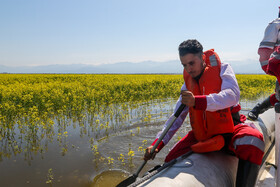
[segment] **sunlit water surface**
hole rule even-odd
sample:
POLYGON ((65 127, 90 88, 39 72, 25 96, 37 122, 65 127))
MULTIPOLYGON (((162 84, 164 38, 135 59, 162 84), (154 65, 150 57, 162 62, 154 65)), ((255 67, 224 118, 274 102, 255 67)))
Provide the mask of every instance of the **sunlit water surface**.
MULTIPOLYGON (((111 116, 106 119, 106 109, 96 114, 87 114, 84 118, 74 122, 70 119, 56 120, 53 129, 43 137, 43 133, 31 134, 27 131, 23 133, 16 127, 8 133, 9 137, 4 137, 0 142, 0 186, 19 187, 32 186, 36 187, 41 186, 51 186, 68 187, 75 186, 79 187, 98 186, 113 186, 126 178, 130 173, 134 173, 143 161, 142 158, 145 148, 152 143, 158 131, 160 131, 164 123, 172 113, 176 100, 171 99, 147 102, 135 105, 127 103, 123 112, 123 106, 119 105, 113 106, 115 110, 111 116)), ((187 119, 183 125, 168 144, 157 156, 154 160, 147 163, 140 175, 142 175, 149 169, 162 162, 168 151, 174 144, 191 129, 187 119)), ((241 113, 246 115, 251 108, 259 101, 264 98, 253 101, 242 100, 241 104, 243 108, 241 113)))

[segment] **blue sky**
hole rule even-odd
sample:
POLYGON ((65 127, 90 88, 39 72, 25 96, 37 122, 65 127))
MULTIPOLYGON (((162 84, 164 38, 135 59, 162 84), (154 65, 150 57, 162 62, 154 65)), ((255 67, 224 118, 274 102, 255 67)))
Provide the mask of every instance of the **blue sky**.
POLYGON ((198 39, 203 45, 204 49, 215 48, 223 61, 258 61, 257 50, 259 43, 263 37, 264 30, 268 23, 278 16, 280 2, 269 0, 237 0, 233 1, 219 0, 206 1, 202 0, 109 0, 0 0, 0 65, 19 66, 26 65, 30 66, 37 65, 66 64, 107 64, 119 62, 163 61, 174 60, 178 59, 177 47, 182 41, 192 38, 198 39))

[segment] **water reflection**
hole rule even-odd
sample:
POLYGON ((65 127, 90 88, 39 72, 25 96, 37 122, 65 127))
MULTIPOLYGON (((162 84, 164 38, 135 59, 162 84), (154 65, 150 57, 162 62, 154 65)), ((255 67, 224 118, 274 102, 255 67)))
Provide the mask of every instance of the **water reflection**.
MULTIPOLYGON (((151 123, 155 123, 166 119, 172 111, 175 100, 171 99, 165 100, 156 100, 143 103, 128 103, 96 107, 79 113, 67 113, 59 112, 50 116, 49 114, 40 114, 36 108, 31 109, 29 115, 18 116, 11 120, 1 120, 0 139, 0 186, 37 186, 59 184, 59 186, 90 186, 90 177, 95 175, 100 171, 108 168, 121 167, 133 167, 133 162, 135 155, 135 151, 131 141, 130 147, 112 156, 106 149, 109 138, 113 137, 117 137, 121 134, 128 134, 131 138, 140 133, 140 129, 151 123)), ((116 150, 117 146, 111 149, 116 150)), ((122 143, 121 139, 118 143, 122 143)))
MULTIPOLYGON (((121 169, 131 173, 135 172, 136 168, 142 163, 142 158, 145 148, 153 141, 156 134, 161 128, 166 119, 172 114, 174 105, 177 101, 173 99, 167 99, 163 100, 157 100, 141 103, 127 103, 95 107, 79 113, 67 113, 59 112, 50 116, 47 114, 40 114, 34 107, 30 113, 31 115, 22 115, 10 121, 1 121, 0 138, 0 186, 85 186, 93 186, 92 180, 95 176, 104 171, 111 169, 121 169)), ((166 146, 157 156, 153 162, 147 164, 145 168, 150 168, 162 162, 170 147, 166 146)), ((168 145, 171 146, 187 133, 190 128, 187 120, 185 123, 186 128, 181 128, 168 145)), ((256 101, 249 101, 243 100, 241 103, 244 109, 243 113, 253 107, 256 101)))
POLYGON ((92 183, 92 187, 104 187, 115 186, 127 178, 130 174, 126 172, 124 172, 120 170, 109 170, 100 174, 95 177, 92 183))

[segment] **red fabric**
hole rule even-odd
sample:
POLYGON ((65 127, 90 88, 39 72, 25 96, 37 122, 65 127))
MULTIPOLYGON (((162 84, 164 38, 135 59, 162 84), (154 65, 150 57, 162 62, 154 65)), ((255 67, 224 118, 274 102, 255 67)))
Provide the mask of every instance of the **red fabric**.
POLYGON ((206 110, 207 106, 207 100, 205 95, 196 95, 195 98, 195 107, 193 107, 197 110, 206 110))
POLYGON ((234 142, 240 138, 247 136, 252 136, 258 138, 262 141, 263 141, 263 135, 256 129, 252 128, 252 127, 245 124, 238 124, 240 125, 236 125, 235 128, 229 147, 229 149, 235 153, 237 157, 243 160, 247 160, 251 162, 259 165, 261 164, 264 152, 257 147, 254 146, 249 144, 243 145, 237 145, 235 150, 234 148, 234 142))
MULTIPOLYGON (((159 152, 164 146, 164 145, 163 141, 161 141, 157 148, 159 152)), ((150 145, 154 146, 156 143, 158 139, 159 138, 155 139, 153 143, 150 145)))
POLYGON ((209 152, 218 151, 222 149, 225 145, 225 141, 223 136, 222 135, 218 135, 203 141, 201 141, 191 146, 192 151, 196 153, 205 153, 209 152))
POLYGON ((267 73, 268 74, 276 76, 276 77, 279 83, 280 81, 280 59, 275 58, 280 55, 280 47, 276 47, 274 52, 272 53, 277 56, 276 57, 272 56, 269 60, 268 62, 267 73))
POLYGON ((258 49, 258 54, 260 55, 260 59, 258 60, 263 61, 264 61, 269 59, 271 54, 274 50, 274 49, 263 47, 262 47, 258 49))
POLYGON ((165 160, 165 162, 168 162, 190 151, 191 150, 191 146, 197 143, 199 143, 198 142, 195 137, 193 131, 190 131, 189 133, 178 142, 177 143, 172 149, 166 157, 165 160))
POLYGON ((237 105, 232 108, 231 109, 231 113, 236 113, 240 111, 241 109, 241 107, 239 103, 238 105, 237 105))
POLYGON ((263 65, 262 68, 265 73, 267 73, 268 65, 263 65))
POLYGON ((276 103, 279 101, 276 99, 275 93, 271 95, 270 96, 270 103, 273 107, 275 104, 276 103))
POLYGON ((268 66, 267 71, 268 74, 273 75, 277 78, 278 82, 280 82, 280 74, 279 76, 280 68, 280 60, 276 59, 271 59, 269 62, 268 66))
MULTIPOLYGON (((239 104, 231 108, 231 113, 233 114, 239 112, 241 109, 241 105, 239 104)), ((245 122, 247 118, 246 117, 245 115, 241 114, 240 115, 240 122, 243 123, 245 122)))
MULTIPOLYGON (((259 61, 262 62, 268 60, 269 60, 270 56, 273 51, 273 49, 267 48, 259 48, 258 51, 258 55, 259 53, 260 57, 259 61)), ((262 65, 262 68, 265 73, 267 73, 267 71, 268 65, 264 65, 263 67, 262 65)))
MULTIPOLYGON (((256 129, 248 125, 244 124, 239 124, 234 127, 234 131, 232 135, 232 138, 229 145, 228 146, 229 150, 233 151, 239 159, 247 160, 251 162, 259 165, 261 164, 264 152, 257 147, 253 145, 249 144, 245 145, 237 145, 235 150, 234 146, 234 142, 240 138, 247 136, 252 136, 258 138, 262 141, 263 141, 263 135, 256 129)), ((198 142, 194 136, 193 130, 189 132, 189 133, 176 144, 165 158, 165 162, 168 162, 186 153, 191 150, 191 146, 197 143, 199 143, 198 142)))
POLYGON ((254 147, 255 146, 244 145, 240 145, 235 152, 236 156, 241 159, 244 160, 246 160, 252 163, 259 165, 261 165, 263 156, 265 154, 261 150, 254 147))
MULTIPOLYGON (((228 133, 232 133, 234 124, 233 125, 232 117, 230 112, 230 108, 226 108, 224 109, 211 112, 206 110, 198 110, 198 108, 202 106, 206 107, 205 98, 204 100, 204 104, 193 107, 189 107, 189 115, 191 123, 192 128, 195 134, 196 139, 200 141, 206 140, 216 135, 221 134, 228 133)), ((185 69, 183 75, 184 76, 185 84, 188 90, 192 92, 195 96, 208 95, 213 93, 217 93, 221 90, 222 80, 220 74, 221 63, 217 53, 215 53, 213 49, 203 52, 206 56, 206 66, 203 73, 197 82, 185 69)))
POLYGON ((241 114, 240 115, 240 122, 243 123, 246 121, 247 117, 245 115, 241 114))

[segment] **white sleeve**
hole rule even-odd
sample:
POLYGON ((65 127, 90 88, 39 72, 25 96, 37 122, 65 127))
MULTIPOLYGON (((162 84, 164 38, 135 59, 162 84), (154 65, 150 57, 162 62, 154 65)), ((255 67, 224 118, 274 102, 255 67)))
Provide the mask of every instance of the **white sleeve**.
MULTIPOLYGON (((235 105, 238 104, 240 93, 239 87, 234 73, 230 65, 222 63, 221 69, 220 76, 222 80, 221 90, 219 93, 215 94, 210 94, 206 96, 207 102, 207 106, 206 110, 209 111, 214 111, 230 107, 235 105)), ((165 136, 162 141, 163 141, 164 145, 166 145, 170 140, 183 123, 189 111, 189 107, 185 107, 185 108, 178 118, 175 121, 165 136)), ((157 138, 159 138, 162 133, 169 123, 171 119, 171 117, 170 117, 165 124, 163 129, 157 134, 157 138)), ((181 104, 181 96, 180 96, 175 107, 174 114, 181 104)), ((181 88, 181 90, 187 90, 185 83, 184 84, 181 88)))
MULTIPOLYGON (((174 135, 181 126, 183 123, 188 113, 189 109, 190 108, 186 107, 185 108, 179 116, 174 122, 172 126, 169 130, 165 136, 162 141, 163 141, 164 145, 166 145, 174 135)), ((162 133, 164 130, 169 124, 172 119, 171 116, 170 117, 166 122, 163 129, 157 134, 156 138, 159 138, 162 133)), ((173 114, 171 115, 173 116, 181 104, 181 96, 180 96, 175 106, 175 109, 173 114)), ((185 82, 181 88, 181 90, 187 90, 185 84, 185 82)))
POLYGON ((273 49, 275 45, 276 45, 279 38, 280 21, 280 19, 279 18, 269 23, 265 30, 264 37, 260 44, 259 48, 268 48, 273 49))
POLYGON ((227 108, 235 105, 238 104, 240 96, 240 92, 236 77, 230 65, 222 62, 220 76, 222 80, 221 91, 217 93, 210 94, 206 96, 207 102, 207 106, 206 111, 216 111, 218 110, 227 108))

